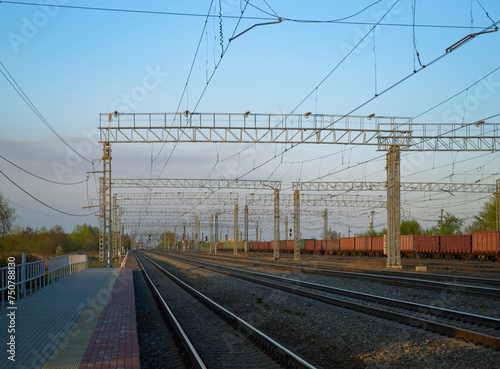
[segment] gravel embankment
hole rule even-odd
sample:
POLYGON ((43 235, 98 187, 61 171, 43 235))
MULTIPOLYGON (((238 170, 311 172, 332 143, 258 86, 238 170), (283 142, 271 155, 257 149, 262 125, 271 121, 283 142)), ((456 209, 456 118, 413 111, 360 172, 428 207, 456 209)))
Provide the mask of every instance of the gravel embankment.
MULTIPOLYGON (((312 363, 325 368, 500 368, 500 353, 391 322, 278 291, 169 260, 167 269, 241 317, 265 332, 312 363)), ((402 294, 415 295, 409 300, 422 302, 422 295, 429 295, 426 302, 432 305, 432 299, 437 299, 428 291, 405 291, 400 288, 352 280, 335 281, 335 287, 351 289, 360 288, 367 292, 396 297, 402 299, 402 294), (387 289, 395 290, 391 292, 378 291, 387 289)), ((292 276, 320 282, 320 278, 331 278, 297 273, 292 276)), ((455 303, 446 297, 439 297, 444 302, 440 306, 455 303)), ((471 309, 478 302, 471 302, 471 309)))
POLYGON ((219 260, 215 262, 233 267, 249 269, 265 273, 278 275, 282 277, 314 283, 323 284, 333 287, 395 299, 443 308, 453 310, 500 319, 500 309, 498 300, 464 295, 452 292, 446 293, 423 289, 415 289, 407 287, 402 287, 362 280, 310 274, 304 273, 291 272, 280 270, 274 270, 268 267, 253 267, 236 264, 223 260, 219 260))

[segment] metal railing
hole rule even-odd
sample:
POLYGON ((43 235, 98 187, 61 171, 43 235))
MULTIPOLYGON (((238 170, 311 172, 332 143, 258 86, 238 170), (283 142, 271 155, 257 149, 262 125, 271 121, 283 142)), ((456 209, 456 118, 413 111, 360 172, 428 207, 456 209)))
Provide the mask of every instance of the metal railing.
POLYGON ((26 297, 27 294, 32 294, 41 288, 45 285, 45 262, 44 260, 27 263, 15 264, 13 258, 8 260, 10 265, 6 267, 0 268, 0 278, 1 286, 0 290, 2 302, 2 309, 4 306, 6 301, 14 301, 18 300, 22 297, 26 297), (15 294, 9 292, 15 290, 15 294))
POLYGON ((129 253, 128 250, 127 252, 124 259, 121 263, 121 268, 124 268, 126 264, 129 253))
POLYGON ((88 268, 88 256, 85 254, 70 254, 68 255, 64 255, 48 259, 48 284, 49 284, 60 278, 68 276, 81 271, 88 268))

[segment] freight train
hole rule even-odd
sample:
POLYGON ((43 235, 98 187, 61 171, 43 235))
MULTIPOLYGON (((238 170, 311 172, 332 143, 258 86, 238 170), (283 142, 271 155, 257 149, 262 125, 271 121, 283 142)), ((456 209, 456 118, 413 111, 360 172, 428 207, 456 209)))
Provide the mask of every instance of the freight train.
MULTIPOLYGON (((474 232, 468 235, 401 235, 401 256, 412 258, 453 259, 474 260, 495 260, 500 261, 500 232, 495 231, 491 232, 474 232)), ((367 256, 385 256, 385 237, 348 237, 339 239, 325 240, 319 240, 303 239, 299 240, 300 250, 302 254, 321 254, 367 256)), ((267 242, 248 242, 248 248, 250 252, 273 252, 274 246, 274 241, 267 242)), ((237 242, 236 246, 233 242, 218 242, 217 251, 233 251, 235 246, 240 251, 244 251, 245 242, 237 242)), ((288 240, 279 242, 280 253, 294 253, 294 240, 288 240)))

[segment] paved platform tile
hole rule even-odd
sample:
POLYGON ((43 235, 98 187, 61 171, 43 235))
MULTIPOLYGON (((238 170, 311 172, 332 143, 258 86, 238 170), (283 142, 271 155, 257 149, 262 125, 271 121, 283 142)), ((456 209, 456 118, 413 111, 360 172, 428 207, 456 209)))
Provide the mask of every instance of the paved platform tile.
POLYGON ((132 270, 129 268, 123 268, 114 286, 113 291, 107 305, 103 311, 81 364, 79 369, 102 369, 106 368, 115 369, 125 369, 140 368, 135 309, 135 302, 133 285, 132 270))
MULTIPOLYGON (((0 368, 11 369, 34 369, 41 368, 53 353, 89 304, 98 293, 105 282, 110 276, 113 270, 102 268, 91 268, 78 273, 61 279, 37 292, 33 295, 16 302, 16 328, 15 335, 16 351, 15 362, 8 360, 7 352, 0 353, 0 368)), ((5 308, 0 317, 0 336, 5 343, 9 335, 7 329, 9 322, 5 308)))

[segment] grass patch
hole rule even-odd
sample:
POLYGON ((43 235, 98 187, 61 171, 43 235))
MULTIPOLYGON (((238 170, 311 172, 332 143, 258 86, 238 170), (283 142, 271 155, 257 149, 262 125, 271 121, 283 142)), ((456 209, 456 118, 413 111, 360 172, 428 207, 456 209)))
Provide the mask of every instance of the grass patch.
POLYGON ((257 305, 258 304, 262 304, 263 302, 263 298, 261 297, 257 297, 256 300, 257 305))
POLYGON ((479 306, 480 309, 484 309, 487 308, 486 303, 485 305, 482 301, 479 306))

